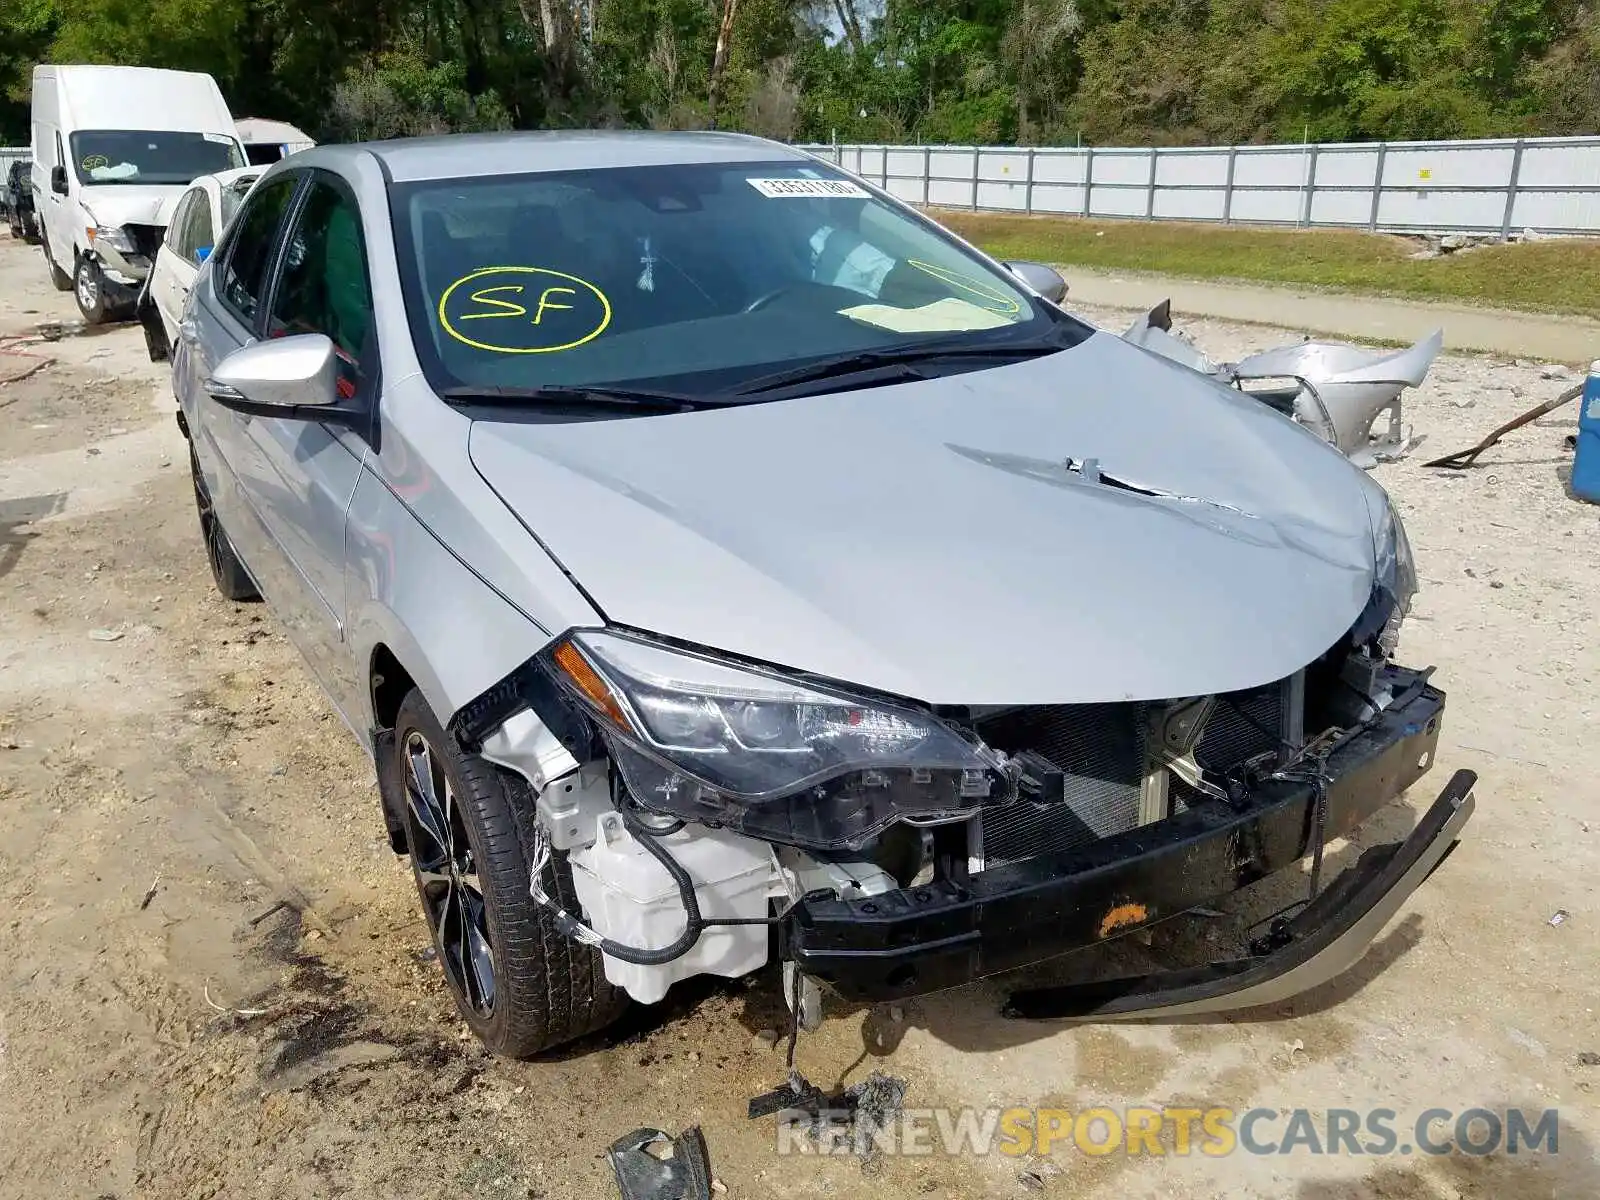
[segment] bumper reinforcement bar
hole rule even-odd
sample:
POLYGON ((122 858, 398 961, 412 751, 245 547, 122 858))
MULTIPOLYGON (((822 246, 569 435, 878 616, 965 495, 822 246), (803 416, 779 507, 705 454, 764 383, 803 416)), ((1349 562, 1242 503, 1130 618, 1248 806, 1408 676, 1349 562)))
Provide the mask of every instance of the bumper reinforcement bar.
POLYGON ((1200 967, 1082 984, 1022 990, 1012 994, 1004 1010, 1007 1016, 1025 1019, 1084 1018, 1098 1020, 1191 1015, 1277 1003, 1332 979, 1352 967, 1410 896, 1453 849, 1459 833, 1473 812, 1474 772, 1458 771, 1405 840, 1370 848, 1283 928, 1274 949, 1262 955, 1200 967))

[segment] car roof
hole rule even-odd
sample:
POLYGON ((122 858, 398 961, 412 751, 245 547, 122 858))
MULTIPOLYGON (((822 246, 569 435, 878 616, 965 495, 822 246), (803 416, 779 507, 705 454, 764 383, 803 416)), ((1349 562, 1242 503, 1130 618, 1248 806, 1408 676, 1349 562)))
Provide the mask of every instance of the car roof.
POLYGON ((332 164, 366 154, 376 156, 392 181, 404 182, 616 167, 773 161, 787 159, 808 162, 810 156, 781 143, 746 135, 714 132, 674 133, 640 131, 542 131, 455 135, 315 147, 294 156, 294 162, 305 165, 332 164))

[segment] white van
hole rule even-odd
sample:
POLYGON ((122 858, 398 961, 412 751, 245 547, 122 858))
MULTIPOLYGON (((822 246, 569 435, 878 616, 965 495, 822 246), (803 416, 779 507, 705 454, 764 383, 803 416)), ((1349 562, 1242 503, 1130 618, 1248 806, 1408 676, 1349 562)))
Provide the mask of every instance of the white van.
POLYGON ((59 290, 73 289, 84 319, 94 324, 130 313, 163 235, 162 215, 196 177, 246 165, 245 153, 231 115, 213 78, 206 74, 132 67, 72 65, 36 67, 32 92, 32 179, 47 265, 59 290))

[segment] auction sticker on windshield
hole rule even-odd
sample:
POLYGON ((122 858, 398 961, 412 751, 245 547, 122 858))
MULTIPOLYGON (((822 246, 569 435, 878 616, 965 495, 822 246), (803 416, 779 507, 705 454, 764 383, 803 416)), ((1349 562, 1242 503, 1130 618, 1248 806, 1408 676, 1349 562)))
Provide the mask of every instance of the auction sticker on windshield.
POLYGON ((763 195, 769 198, 867 198, 868 192, 850 181, 822 179, 789 177, 785 178, 750 178, 746 181, 763 195))
POLYGON ((597 338, 611 322, 612 310, 608 298, 598 286, 575 275, 534 266, 498 266, 479 269, 452 282, 439 299, 437 310, 441 327, 452 338, 475 349, 508 354, 552 353, 573 349, 597 338))

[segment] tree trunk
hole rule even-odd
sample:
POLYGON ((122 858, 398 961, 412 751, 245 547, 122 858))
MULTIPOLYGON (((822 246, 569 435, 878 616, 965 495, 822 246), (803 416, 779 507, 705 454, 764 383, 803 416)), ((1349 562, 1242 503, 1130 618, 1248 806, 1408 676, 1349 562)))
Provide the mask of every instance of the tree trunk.
POLYGON ((864 48, 864 40, 860 21, 855 9, 854 0, 832 0, 844 34, 858 53, 864 48))
POLYGON ((708 95, 708 105, 711 124, 715 127, 723 80, 732 37, 738 0, 723 0, 722 15, 709 78, 708 95))

